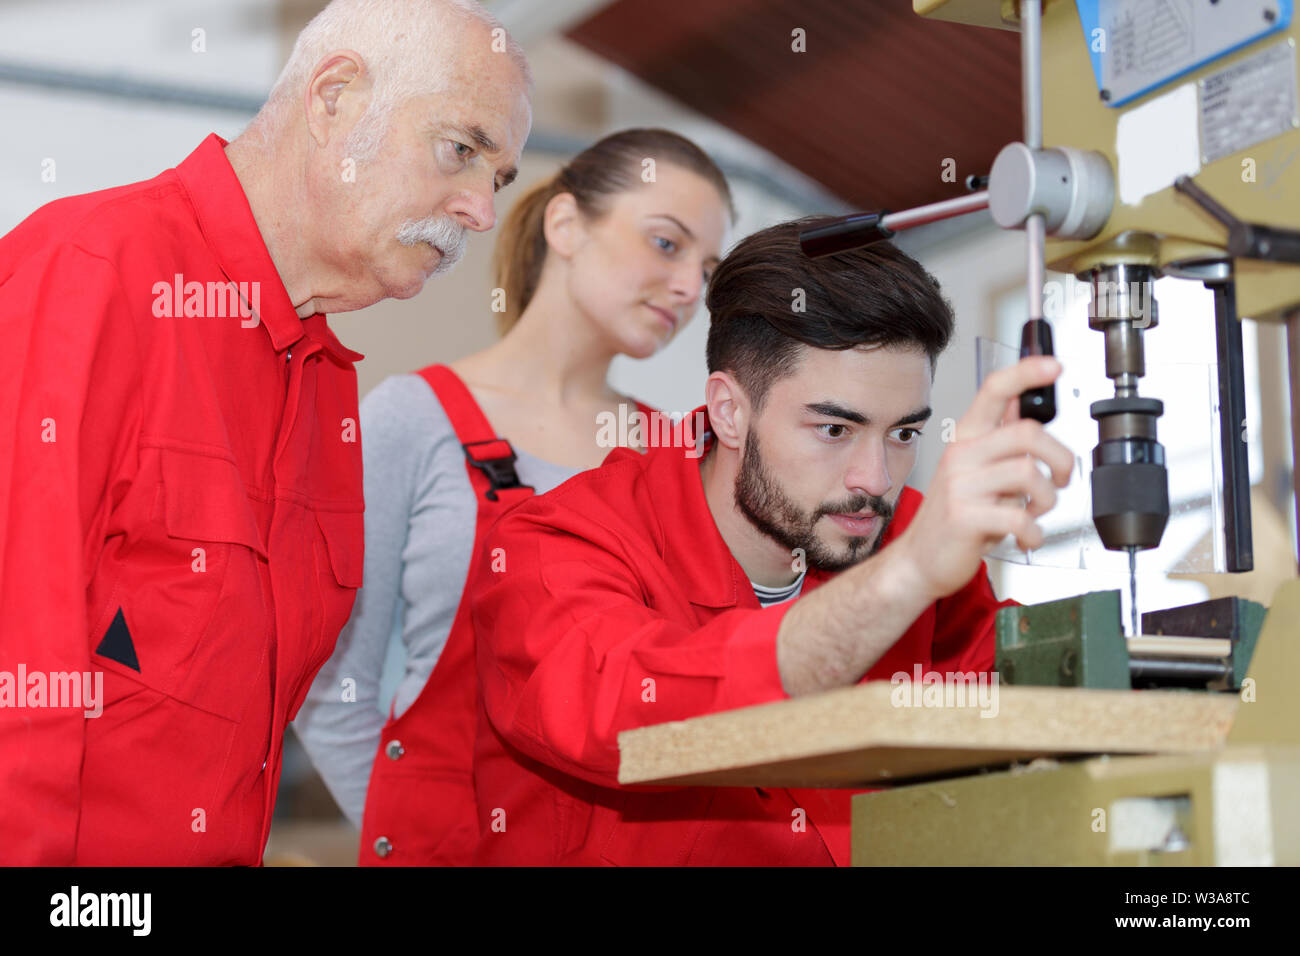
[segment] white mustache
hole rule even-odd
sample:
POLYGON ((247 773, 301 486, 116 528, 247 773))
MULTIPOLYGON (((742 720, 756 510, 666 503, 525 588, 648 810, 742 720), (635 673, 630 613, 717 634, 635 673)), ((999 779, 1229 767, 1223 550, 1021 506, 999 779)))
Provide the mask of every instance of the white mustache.
POLYGON ((466 230, 449 217, 443 216, 433 216, 420 220, 408 220, 399 228, 396 238, 403 245, 413 245, 423 242, 431 243, 443 252, 442 258, 432 275, 436 276, 449 270, 463 257, 466 247, 466 230))

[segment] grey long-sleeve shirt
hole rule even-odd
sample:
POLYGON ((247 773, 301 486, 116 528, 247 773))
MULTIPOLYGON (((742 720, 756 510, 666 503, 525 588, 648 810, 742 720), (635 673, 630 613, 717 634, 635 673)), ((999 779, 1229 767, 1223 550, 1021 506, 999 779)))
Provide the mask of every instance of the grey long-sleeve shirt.
MULTIPOLYGON (((419 696, 445 645, 460 602, 475 535, 477 502, 467 473, 463 449, 437 397, 422 377, 410 374, 386 378, 360 402, 365 504, 365 551, 363 579, 350 620, 340 634, 335 651, 318 674, 292 726, 334 798, 350 821, 360 829, 371 770, 391 699, 383 690, 386 659, 401 664, 392 709, 400 716, 419 696)), ((517 450, 517 474, 540 494, 578 473, 517 450)))

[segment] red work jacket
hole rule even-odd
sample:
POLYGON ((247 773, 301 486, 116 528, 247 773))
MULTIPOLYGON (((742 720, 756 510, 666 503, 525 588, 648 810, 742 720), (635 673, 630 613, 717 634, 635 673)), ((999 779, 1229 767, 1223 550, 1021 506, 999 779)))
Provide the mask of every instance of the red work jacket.
MULTIPOLYGON (((663 446, 643 454, 616 449, 601 466, 513 509, 490 532, 481 555, 498 554, 497 572, 480 558, 473 600, 481 699, 473 773, 481 834, 475 862, 488 864, 767 865, 848 864, 850 791, 691 787, 652 791, 618 787, 618 733, 623 730, 784 699, 774 646, 780 622, 794 602, 761 609, 748 579, 717 530, 704 497, 697 457, 663 446)), ((987 672, 993 668, 996 601, 983 564, 966 586, 927 609, 862 679, 888 679, 898 671, 987 672)), ((909 523, 923 497, 904 488, 886 537, 886 548, 909 523)), ((804 595, 829 578, 810 569, 803 585, 804 595)))
POLYGON ((51 202, 0 240, 0 446, 8 457, 0 473, 0 860, 7 864, 260 864, 278 782, 283 733, 348 617, 360 581, 363 555, 362 475, 354 362, 363 356, 342 347, 321 316, 297 317, 219 139, 213 134, 181 164, 150 181, 51 202), (4 674, 87 674, 102 682, 101 714, 71 693, 42 702, 30 675, 22 707, 5 694, 4 674), (243 291, 244 307, 229 296, 227 282, 243 291))

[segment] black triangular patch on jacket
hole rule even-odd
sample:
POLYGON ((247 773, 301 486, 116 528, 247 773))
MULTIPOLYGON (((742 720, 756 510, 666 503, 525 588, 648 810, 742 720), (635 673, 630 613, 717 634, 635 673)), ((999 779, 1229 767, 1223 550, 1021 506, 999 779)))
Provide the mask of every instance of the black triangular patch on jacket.
POLYGON ((96 649, 96 653, 139 672, 140 668, 134 645, 121 609, 119 608, 105 635, 96 649))

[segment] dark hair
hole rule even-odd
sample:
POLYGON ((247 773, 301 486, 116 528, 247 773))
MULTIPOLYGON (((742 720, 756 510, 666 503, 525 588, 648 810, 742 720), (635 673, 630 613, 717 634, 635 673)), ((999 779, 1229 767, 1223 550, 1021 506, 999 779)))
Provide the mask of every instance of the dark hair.
POLYGON ((951 337, 955 317, 936 280, 920 264, 886 241, 820 258, 809 258, 799 249, 798 236, 802 230, 826 221, 827 217, 809 217, 779 224, 750 235, 736 245, 720 263, 711 277, 706 301, 710 316, 707 350, 708 372, 723 370, 733 375, 759 411, 773 382, 796 371, 802 346, 839 351, 861 345, 914 346, 927 352, 932 368, 951 337), (803 312, 795 309, 801 289, 803 312))
POLYGON ((505 291, 506 307, 497 320, 502 335, 515 324, 536 291, 547 251, 544 229, 544 211, 551 198, 566 192, 573 195, 581 212, 590 219, 598 219, 608 208, 608 197, 624 192, 640 182, 643 160, 649 158, 694 172, 713 184, 726 205, 733 221, 737 217, 726 178, 714 161, 693 142, 671 131, 653 128, 632 128, 606 136, 573 158, 550 179, 531 188, 515 204, 502 227, 493 258, 497 286, 505 291))

